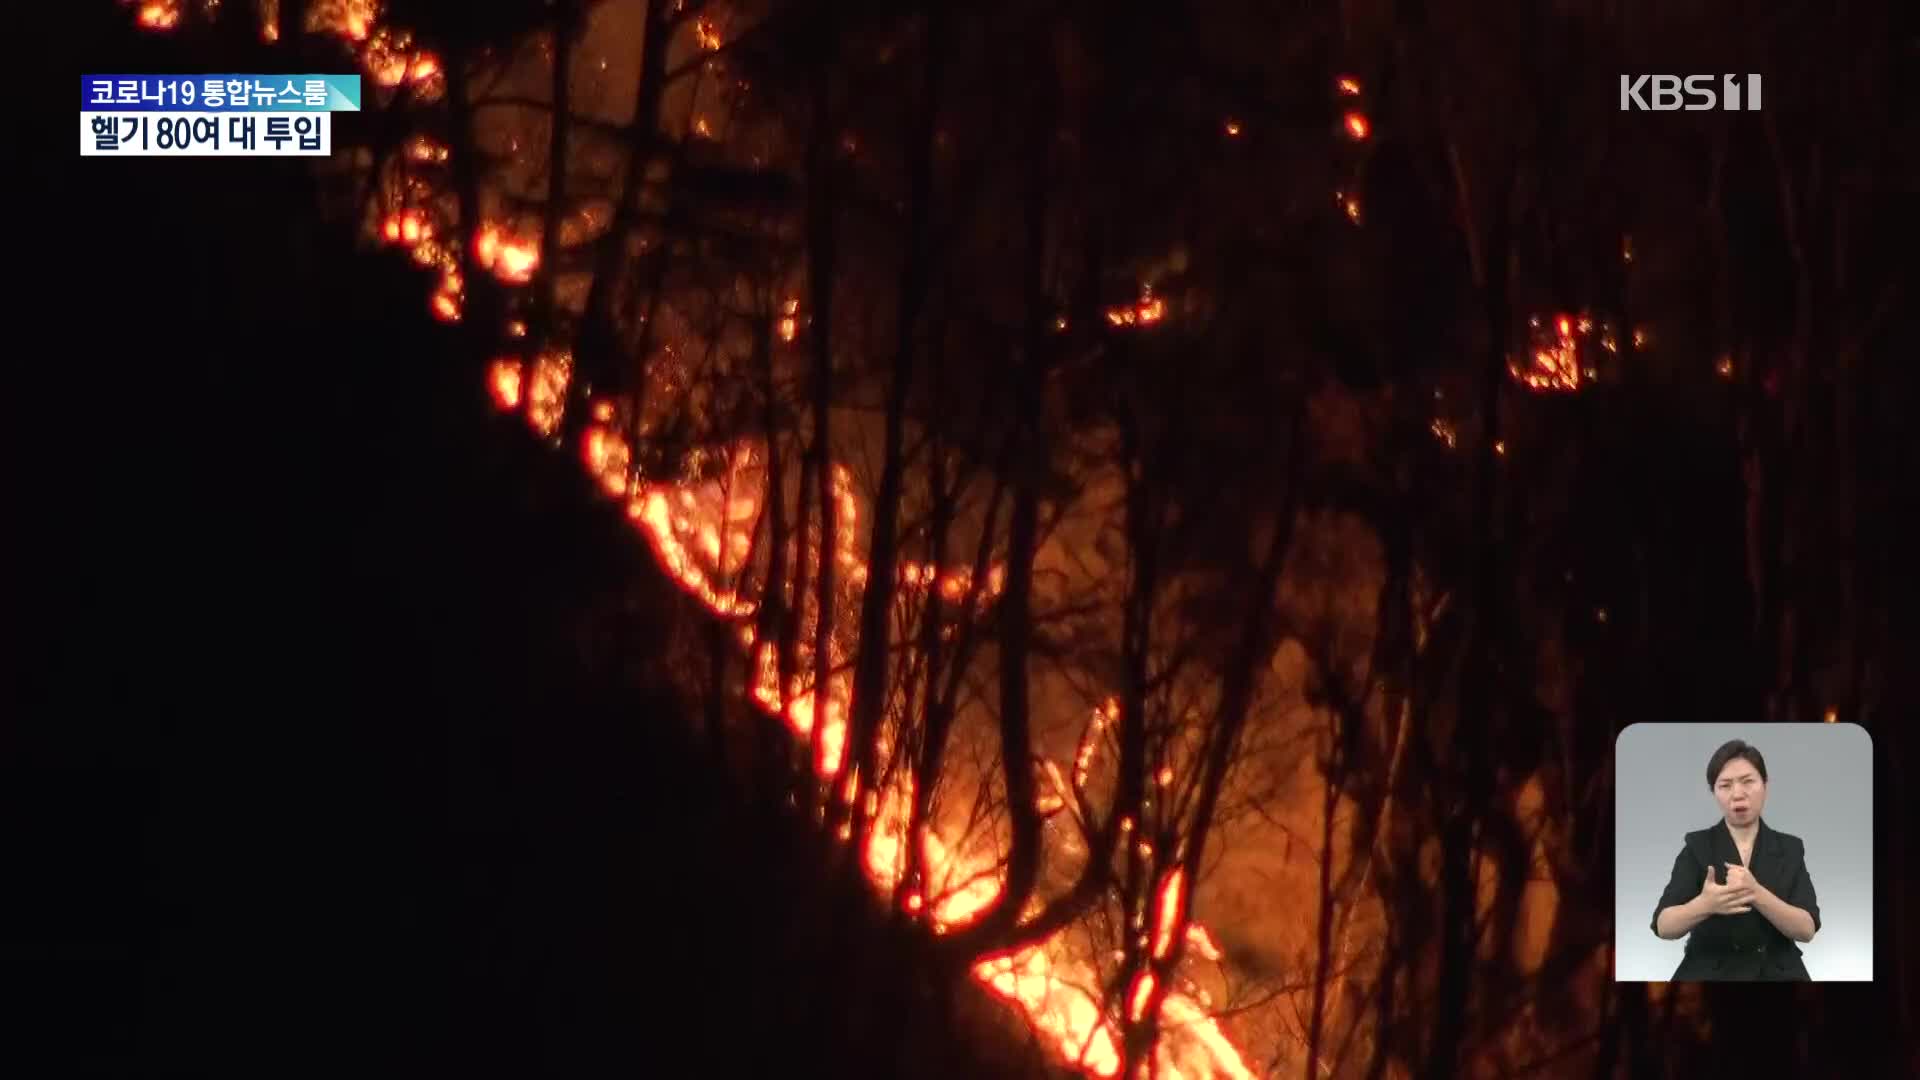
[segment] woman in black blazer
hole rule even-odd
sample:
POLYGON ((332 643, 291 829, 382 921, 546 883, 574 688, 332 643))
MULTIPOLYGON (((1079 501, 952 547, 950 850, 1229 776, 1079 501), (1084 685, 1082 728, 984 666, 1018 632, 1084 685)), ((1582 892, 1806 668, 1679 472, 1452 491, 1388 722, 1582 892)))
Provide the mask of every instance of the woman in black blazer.
POLYGON ((1766 798, 1767 770, 1759 750, 1736 739, 1720 747, 1708 762, 1707 782, 1722 810, 1723 821, 1710 828, 1688 833, 1652 920, 1653 933, 1666 940, 1688 936, 1686 955, 1671 980, 1810 981, 1797 943, 1810 942, 1820 925, 1818 906, 1800 838, 1768 828, 1760 816, 1766 798))

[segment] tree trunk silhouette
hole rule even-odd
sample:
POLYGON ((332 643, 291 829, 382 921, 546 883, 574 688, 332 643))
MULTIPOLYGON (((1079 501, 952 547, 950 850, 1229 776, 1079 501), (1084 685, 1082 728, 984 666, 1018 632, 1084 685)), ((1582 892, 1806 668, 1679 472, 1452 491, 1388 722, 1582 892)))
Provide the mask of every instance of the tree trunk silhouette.
MULTIPOLYGON (((838 49, 838 31, 831 13, 823 14, 816 28, 814 66, 810 76, 811 126, 806 153, 807 200, 806 219, 807 281, 809 315, 808 342, 812 360, 812 469, 819 515, 819 545, 815 578, 817 619, 813 647, 812 720, 809 736, 809 756, 813 775, 836 776, 840 770, 827 768, 826 733, 832 706, 832 648, 837 609, 838 500, 834 495, 832 445, 834 276, 837 270, 835 172, 836 123, 832 97, 832 77, 838 49)), ((819 809, 834 817, 833 804, 840 794, 833 783, 826 784, 819 809)))
MULTIPOLYGON (((640 220, 642 195, 648 172, 660 144, 659 111, 665 87, 667 48, 674 22, 666 0, 646 0, 640 66, 635 90, 633 115, 627 133, 626 154, 611 221, 594 248, 590 281, 575 347, 573 381, 582 385, 603 386, 609 393, 626 391, 632 393, 630 442, 638 448, 640 417, 644 410, 644 369, 629 383, 622 361, 624 349, 613 307, 627 268, 629 240, 640 220)), ((644 366, 644 355, 636 360, 644 366)))
MULTIPOLYGON (((862 787, 879 791, 877 736, 887 705, 887 679, 891 657, 890 628, 896 591, 898 531, 905 470, 903 447, 906 409, 913 388, 918 324, 931 279, 930 222, 932 214, 933 151, 947 41, 943 5, 935 4, 929 10, 923 36, 923 79, 905 164, 909 179, 907 227, 896 314, 896 342, 886 406, 882 471, 871 514, 867 581, 863 592, 847 736, 848 752, 840 762, 843 772, 851 761, 862 787)), ((874 817, 856 799, 853 851, 865 851, 874 817)), ((939 594, 938 580, 929 587, 929 597, 939 594)), ((937 576, 943 568, 937 563, 932 566, 937 576)))
MULTIPOLYGON (((448 42, 445 57, 449 128, 449 155, 458 207, 460 238, 458 263, 463 295, 460 317, 466 363, 476 372, 484 369, 499 338, 506 300, 497 282, 477 261, 475 238, 483 220, 481 191, 482 167, 475 129, 469 73, 475 58, 462 41, 448 42)), ((523 397, 530 397, 534 372, 530 363, 522 373, 523 397)))
MULTIPOLYGON (((536 273, 533 283, 534 303, 531 331, 535 357, 546 352, 557 338, 560 225, 569 212, 568 180, 570 139, 573 123, 571 107, 571 77, 574 43, 579 31, 581 13, 575 0, 561 0, 555 7, 551 32, 552 47, 550 97, 552 103, 548 147, 546 195, 536 273)), ((563 445, 572 446, 586 426, 590 382, 578 370, 568 383, 561 420, 563 445)), ((522 394, 522 408, 531 410, 533 394, 522 394)))
MULTIPOLYGON (((1461 680, 1455 734, 1446 769, 1461 785, 1450 800, 1452 807, 1442 831, 1443 936, 1435 1022, 1424 1075, 1449 1080, 1459 1070, 1477 938, 1477 896, 1472 864, 1480 816, 1488 810, 1492 783, 1491 748, 1487 739, 1500 698, 1497 661, 1501 627, 1497 571, 1500 563, 1496 526, 1498 462, 1495 447, 1502 438, 1500 401, 1507 377, 1507 345, 1509 334, 1508 278, 1514 177, 1508 170, 1488 186, 1486 239, 1479 260, 1487 350, 1478 375, 1482 434, 1477 445, 1471 520, 1474 540, 1472 625, 1461 680)), ((1477 235, 1477 226, 1469 219, 1466 227, 1477 235)), ((1469 200, 1463 181, 1462 202, 1469 200)))

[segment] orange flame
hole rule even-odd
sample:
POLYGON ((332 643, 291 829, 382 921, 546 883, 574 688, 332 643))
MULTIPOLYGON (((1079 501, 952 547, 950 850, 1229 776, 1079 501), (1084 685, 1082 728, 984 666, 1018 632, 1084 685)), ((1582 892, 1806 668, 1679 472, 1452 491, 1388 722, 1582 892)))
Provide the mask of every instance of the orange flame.
POLYGON ((534 363, 528 412, 530 422, 542 435, 549 435, 558 429, 565 403, 565 395, 571 372, 571 355, 565 352, 542 354, 534 363))
POLYGON ((588 429, 583 444, 583 455, 590 472, 597 477, 602 488, 607 494, 617 497, 625 494, 628 483, 628 469, 631 459, 629 449, 624 439, 606 427, 596 425, 588 429))
POLYGON ((1171 948, 1183 910, 1184 867, 1176 867, 1166 878, 1157 896, 1155 927, 1152 954, 1155 960, 1164 959, 1171 948))
POLYGON ((180 12, 176 3, 159 0, 153 0, 142 5, 137 16, 138 24, 145 29, 164 30, 171 29, 177 25, 180 19, 180 12))
POLYGON ((496 224, 487 224, 477 231, 475 238, 475 258, 482 266, 491 270, 498 279, 513 284, 523 284, 530 281, 539 261, 538 246, 535 242, 515 240, 507 236, 503 228, 496 224))
POLYGON ((502 357, 493 361, 489 368, 488 383, 490 393, 496 405, 504 411, 510 411, 518 407, 520 401, 523 365, 518 359, 502 357))
POLYGON ((1370 136, 1370 122, 1365 114, 1356 110, 1347 112, 1344 117, 1343 123, 1346 132, 1354 141, 1364 141, 1370 136))
POLYGON ((1159 322, 1164 318, 1166 310, 1163 299, 1154 296, 1150 286, 1142 289, 1141 298, 1134 304, 1107 309, 1106 316, 1109 324, 1116 327, 1130 327, 1138 325, 1149 325, 1159 322))
POLYGON ((1129 1018, 1135 1022, 1143 1020, 1155 987, 1156 981, 1151 971, 1142 971, 1135 981, 1129 1003, 1129 1018))

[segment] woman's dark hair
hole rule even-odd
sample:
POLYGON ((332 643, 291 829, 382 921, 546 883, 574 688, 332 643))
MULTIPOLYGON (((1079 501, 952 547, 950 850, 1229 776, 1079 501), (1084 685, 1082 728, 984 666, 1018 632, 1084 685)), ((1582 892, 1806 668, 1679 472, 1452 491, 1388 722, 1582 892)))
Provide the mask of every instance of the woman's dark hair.
POLYGON ((1742 740, 1736 739, 1726 743, 1714 752, 1709 761, 1706 774, 1708 789, 1713 788, 1722 770, 1734 759, 1744 759, 1753 765, 1764 783, 1769 779, 1763 756, 1757 748, 1742 740))

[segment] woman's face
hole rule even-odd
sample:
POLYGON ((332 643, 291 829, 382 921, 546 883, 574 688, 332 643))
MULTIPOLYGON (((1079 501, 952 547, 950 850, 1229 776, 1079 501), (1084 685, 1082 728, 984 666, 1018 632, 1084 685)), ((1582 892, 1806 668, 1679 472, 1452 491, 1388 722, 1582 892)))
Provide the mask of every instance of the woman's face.
POLYGON ((1766 797, 1766 784, 1753 764, 1742 758, 1734 758, 1723 767, 1715 784, 1714 793, 1725 818, 1730 824, 1742 826, 1751 825, 1759 819, 1766 797))

